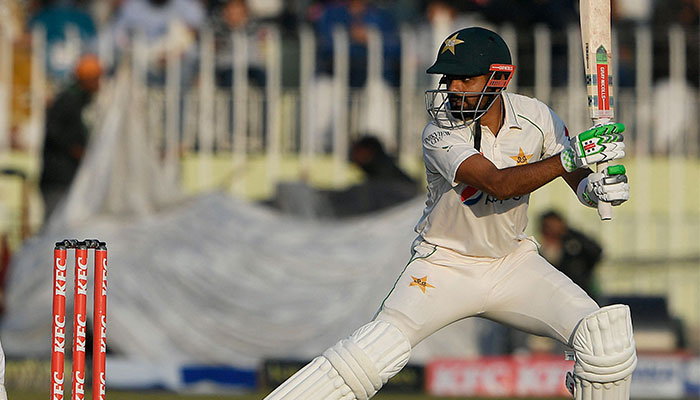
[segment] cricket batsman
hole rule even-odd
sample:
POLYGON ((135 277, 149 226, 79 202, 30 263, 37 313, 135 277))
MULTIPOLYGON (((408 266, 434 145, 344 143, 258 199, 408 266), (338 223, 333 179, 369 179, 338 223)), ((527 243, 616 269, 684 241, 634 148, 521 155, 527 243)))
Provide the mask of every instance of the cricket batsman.
POLYGON ((265 398, 269 400, 368 400, 407 364, 412 347, 433 333, 455 321, 472 316, 482 317, 537 335, 551 337, 573 348, 575 360, 573 371, 566 375, 566 383, 575 400, 628 400, 630 379, 637 361, 629 308, 625 304, 600 307, 580 288, 538 254, 538 242, 525 234, 529 193, 561 176, 585 207, 596 207, 600 201, 618 205, 629 199, 629 188, 623 165, 617 165, 595 174, 588 167, 592 164, 624 158, 623 124, 598 125, 571 139, 563 122, 548 106, 535 99, 505 91, 514 72, 509 49, 501 36, 487 29, 473 27, 454 32, 441 45, 436 60, 426 73, 442 75, 438 88, 426 91, 426 108, 432 119, 421 134, 428 189, 425 209, 415 228, 418 235, 413 244, 410 260, 381 305, 375 318, 310 362, 265 398))

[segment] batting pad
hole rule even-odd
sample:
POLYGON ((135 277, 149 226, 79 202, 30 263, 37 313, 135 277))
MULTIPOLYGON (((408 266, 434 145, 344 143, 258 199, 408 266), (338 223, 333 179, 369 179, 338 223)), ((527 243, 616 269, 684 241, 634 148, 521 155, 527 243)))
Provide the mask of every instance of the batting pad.
POLYGON ((404 334, 397 328, 385 321, 373 321, 356 330, 349 338, 340 341, 291 377, 264 399, 267 400, 369 400, 392 377, 398 373, 406 364, 410 355, 410 343, 404 334))
POLYGON ((575 383, 574 394, 574 400, 629 400, 630 396, 631 374, 624 379, 613 382, 604 383, 590 382, 574 376, 575 383))
POLYGON ((625 305, 612 305, 601 308, 583 319, 575 331, 572 342, 575 354, 575 361, 573 374, 575 383, 574 396, 576 400, 628 400, 632 373, 636 366, 637 360, 629 307, 625 305))
POLYGON ((372 397, 388 380, 399 372, 406 364, 410 355, 410 343, 404 334, 397 328, 385 321, 372 321, 359 329, 347 339, 342 340, 323 354, 328 359, 355 394, 358 400, 366 400, 372 397))
POLYGON ((264 399, 265 400, 350 400, 356 400, 355 396, 348 385, 347 386, 328 360, 320 355, 284 382, 264 399))

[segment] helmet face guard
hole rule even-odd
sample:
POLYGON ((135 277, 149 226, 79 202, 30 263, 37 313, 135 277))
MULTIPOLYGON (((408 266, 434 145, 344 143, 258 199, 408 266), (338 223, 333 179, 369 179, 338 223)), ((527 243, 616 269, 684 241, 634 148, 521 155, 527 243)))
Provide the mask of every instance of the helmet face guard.
POLYGON ((432 119, 439 127, 448 129, 461 128, 480 119, 491 107, 502 90, 506 88, 515 70, 515 66, 508 64, 491 64, 490 69, 490 77, 481 92, 474 92, 449 91, 447 76, 443 76, 436 90, 426 90, 425 95, 426 109, 432 119), (475 107, 468 108, 467 97, 479 97, 475 107))

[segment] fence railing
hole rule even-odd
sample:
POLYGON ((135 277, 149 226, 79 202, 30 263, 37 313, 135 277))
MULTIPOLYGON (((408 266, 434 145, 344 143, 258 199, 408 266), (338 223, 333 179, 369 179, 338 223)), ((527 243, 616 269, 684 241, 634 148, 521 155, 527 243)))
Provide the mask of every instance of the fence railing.
MULTIPOLYGON (((388 85, 383 76, 388 60, 383 55, 383 39, 380 32, 372 30, 368 36, 365 85, 357 87, 350 86, 350 76, 357 64, 352 58, 349 32, 338 28, 332 35, 333 50, 330 61, 317 51, 320 40, 310 26, 301 26, 295 35, 282 34, 276 25, 264 25, 254 32, 237 31, 222 39, 209 30, 200 31, 196 44, 190 49, 159 47, 160 55, 137 32, 130 48, 117 48, 109 30, 102 30, 92 45, 80 43, 80 36, 67 31, 65 49, 94 49, 110 71, 129 67, 131 91, 146 100, 135 115, 130 115, 132 126, 142 129, 162 162, 167 180, 182 181, 180 165, 184 156, 195 158, 199 188, 221 185, 214 175, 212 163, 227 158, 230 171, 244 171, 253 157, 265 157, 263 178, 256 177, 257 184, 270 188, 281 178, 283 158, 297 158, 300 176, 307 176, 321 158, 326 179, 342 187, 349 179, 347 156, 350 141, 362 133, 376 134, 405 167, 420 165, 421 155, 419 135, 428 119, 423 104, 423 91, 436 85, 436 77, 424 74, 446 33, 445 27, 401 27, 398 86, 388 85), (317 66, 331 61, 332 74, 318 74, 317 66), (217 44, 224 39, 233 46, 223 49, 217 44), (259 75, 251 79, 253 68, 259 75)), ((698 119, 700 108, 697 79, 700 66, 688 62, 699 58, 700 49, 698 32, 671 25, 661 36, 649 26, 639 26, 615 32, 612 66, 615 89, 616 118, 629 126, 625 143, 642 171, 648 170, 648 157, 693 160, 699 158, 700 126, 698 119)), ((509 25, 496 28, 509 43, 517 69, 509 90, 534 96, 547 103, 564 119, 572 133, 589 127, 585 101, 581 47, 578 27, 572 26, 560 33, 539 25, 531 31, 518 31, 509 25)), ((39 163, 43 136, 45 103, 60 84, 49 80, 45 68, 53 61, 41 27, 32 32, 31 77, 29 117, 22 121, 12 121, 13 52, 10 31, 0 27, 0 153, 8 152, 12 141, 39 163)), ((646 193, 662 188, 671 196, 664 206, 672 220, 683 220, 687 213, 700 214, 693 203, 676 211, 669 200, 687 198, 687 178, 695 176, 694 163, 670 161, 671 167, 663 182, 635 181, 646 193)), ((98 122, 110 105, 112 75, 108 75, 92 114, 92 120, 98 122)), ((235 192, 251 196, 250 188, 237 177, 229 183, 235 192)), ((640 201, 636 213, 641 220, 657 207, 640 201)), ((80 51, 63 52, 61 61, 78 56, 80 51)))
MULTIPOLYGON (((201 30, 195 47, 186 51, 196 62, 184 62, 179 46, 164 54, 160 86, 149 81, 149 70, 159 63, 145 40, 137 34, 130 49, 117 48, 109 30, 103 30, 91 46, 80 43, 80 36, 67 31, 64 48, 76 51, 61 53, 62 64, 78 61, 79 49, 96 51, 106 65, 113 66, 130 56, 136 82, 155 94, 153 107, 165 110, 160 115, 162 130, 179 133, 179 140, 188 150, 196 146, 198 151, 216 151, 224 138, 239 158, 249 151, 266 151, 274 158, 278 152, 299 152, 307 159, 317 153, 345 154, 349 138, 361 131, 373 131, 401 158, 414 157, 417 151, 415 139, 427 119, 423 110, 422 93, 437 81, 423 72, 432 61, 442 38, 438 29, 403 27, 400 32, 401 52, 396 73, 400 75, 398 87, 389 86, 382 78, 385 62, 381 33, 373 30, 368 37, 366 67, 367 79, 364 87, 350 87, 348 76, 358 63, 351 59, 349 34, 342 29, 334 31, 332 60, 319 60, 316 51, 318 40, 309 26, 302 26, 296 35, 281 35, 277 26, 267 24, 255 32, 231 31, 230 48, 216 48, 217 39, 211 31, 201 30), (317 75, 315 70, 320 62, 332 62, 332 76, 317 75), (248 71, 252 67, 259 68, 264 78, 251 83, 248 71), (217 77, 229 73, 227 87, 217 85, 217 77), (222 70, 219 64, 222 59, 227 68, 222 70)), ((699 60, 698 32, 672 26, 654 41, 651 26, 639 26, 616 33, 614 38, 613 75, 616 89, 615 96, 618 118, 631 128, 627 140, 631 154, 666 154, 697 156, 699 139, 697 78, 700 66, 689 64, 689 60, 699 60)), ((537 26, 530 32, 517 31, 508 25, 497 29, 510 45, 518 69, 509 89, 531 95, 549 104, 564 118, 573 133, 590 125, 585 112, 581 47, 578 27, 572 26, 564 32, 553 32, 544 26, 537 26)), ((51 65, 52 58, 40 27, 33 34, 30 93, 22 94, 31 98, 30 119, 16 123, 12 122, 13 40, 8 29, 0 30, 0 151, 9 147, 11 130, 19 131, 19 143, 31 150, 42 146, 43 110, 49 85, 42 65, 51 65)), ((340 165, 345 157, 336 157, 340 165)))

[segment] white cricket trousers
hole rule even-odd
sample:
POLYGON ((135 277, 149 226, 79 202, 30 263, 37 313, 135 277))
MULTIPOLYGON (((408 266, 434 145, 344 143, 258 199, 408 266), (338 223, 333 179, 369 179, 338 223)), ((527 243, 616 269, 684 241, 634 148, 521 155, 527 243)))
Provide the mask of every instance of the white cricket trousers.
POLYGON ((382 305, 376 319, 387 321, 400 329, 408 338, 412 347, 444 326, 467 317, 476 316, 487 318, 532 334, 549 337, 566 344, 580 320, 600 307, 577 285, 538 254, 535 239, 523 240, 513 252, 501 258, 465 256, 452 250, 421 242, 414 246, 414 254, 382 305))

